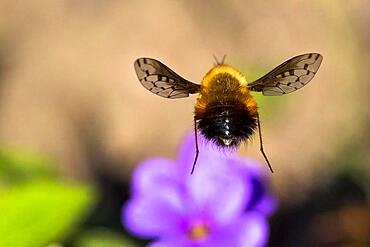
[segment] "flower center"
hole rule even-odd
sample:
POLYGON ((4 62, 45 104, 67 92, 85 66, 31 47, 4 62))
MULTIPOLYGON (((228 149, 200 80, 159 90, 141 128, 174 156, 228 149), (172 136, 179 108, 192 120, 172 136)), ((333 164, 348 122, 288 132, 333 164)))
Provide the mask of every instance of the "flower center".
POLYGON ((203 238, 209 235, 210 230, 207 225, 203 224, 196 224, 189 229, 188 234, 191 239, 195 239, 195 240, 203 238))

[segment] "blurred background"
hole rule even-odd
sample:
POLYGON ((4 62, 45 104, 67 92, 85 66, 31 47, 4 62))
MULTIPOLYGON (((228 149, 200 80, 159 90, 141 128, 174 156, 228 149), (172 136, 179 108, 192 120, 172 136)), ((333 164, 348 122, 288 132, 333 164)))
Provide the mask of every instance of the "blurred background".
MULTIPOLYGON (((143 56, 157 58, 188 80, 198 83, 214 63, 213 55, 220 57, 227 53, 226 63, 239 68, 249 81, 253 81, 286 60, 296 55, 311 52, 321 53, 324 58, 318 73, 309 85, 294 93, 281 97, 255 96, 259 105, 265 149, 276 172, 271 176, 271 186, 279 201, 279 210, 271 219, 271 231, 270 246, 369 246, 370 226, 369 204, 370 150, 370 116, 369 112, 370 82, 370 28, 369 1, 326 1, 322 0, 306 1, 244 1, 240 0, 224 1, 120 1, 108 0, 12 1, 0 0, 0 246, 143 246, 145 242, 136 239, 125 232, 119 218, 121 207, 129 195, 129 184, 131 172, 140 161, 154 154, 174 159, 181 139, 193 126, 193 108, 196 97, 169 101, 151 94, 142 87, 136 77, 133 67, 134 59, 143 56)), ((257 137, 239 150, 242 155, 263 161, 257 137)))

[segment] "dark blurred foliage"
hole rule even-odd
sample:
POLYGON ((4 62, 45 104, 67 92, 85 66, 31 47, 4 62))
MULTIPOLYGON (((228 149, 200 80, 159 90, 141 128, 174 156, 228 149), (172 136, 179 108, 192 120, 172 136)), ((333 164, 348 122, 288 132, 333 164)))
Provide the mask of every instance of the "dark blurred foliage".
POLYGON ((361 184, 358 184, 358 177, 362 174, 338 174, 329 187, 317 189, 310 194, 308 201, 296 207, 282 207, 272 219, 271 230, 270 246, 294 247, 298 246, 303 247, 363 247, 370 246, 370 216, 369 209, 370 205, 367 197, 366 190, 361 184))
MULTIPOLYGON (((92 138, 88 137, 84 139, 87 140, 86 144, 89 163, 92 169, 91 173, 96 177, 93 178, 95 187, 98 192, 98 201, 87 218, 85 220, 78 231, 76 231, 64 242, 63 246, 70 247, 82 246, 80 243, 81 235, 87 232, 90 235, 95 233, 89 233, 90 229, 103 229, 108 232, 113 232, 117 235, 121 235, 128 242, 127 246, 144 246, 148 241, 135 238, 124 229, 121 222, 121 211, 124 204, 128 199, 130 195, 130 185, 128 180, 122 180, 117 177, 113 177, 103 169, 100 168, 107 165, 107 161, 108 159, 95 150, 99 148, 94 145, 94 142, 87 141, 92 138)), ((118 246, 126 246, 123 241, 118 241, 116 242, 123 245, 116 245, 118 246)), ((85 245, 88 246, 96 246, 94 245, 85 245)), ((107 244, 110 242, 104 243, 102 244, 107 244)))
POLYGON ((99 191, 100 198, 94 209, 81 227, 79 231, 74 233, 69 239, 67 239, 64 246, 69 247, 75 247, 80 238, 81 234, 88 229, 110 229, 108 230, 120 234, 137 245, 134 246, 144 246, 148 241, 135 238, 124 229, 121 222, 121 213, 122 207, 129 197, 129 193, 130 187, 128 182, 117 180, 104 173, 104 171, 97 171, 96 184, 99 191))

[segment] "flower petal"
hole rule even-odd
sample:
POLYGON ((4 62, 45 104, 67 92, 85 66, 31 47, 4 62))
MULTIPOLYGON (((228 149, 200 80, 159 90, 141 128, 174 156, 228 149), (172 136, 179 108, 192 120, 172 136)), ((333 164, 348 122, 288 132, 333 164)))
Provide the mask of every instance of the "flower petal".
POLYGON ((236 238, 239 244, 234 247, 258 247, 265 246, 268 240, 269 230, 268 223, 265 217, 258 213, 248 213, 241 218, 238 223, 235 227, 236 238))
MULTIPOLYGON (((171 196, 164 197, 158 196, 147 197, 149 196, 142 197, 138 196, 130 200, 123 209, 122 214, 122 221, 128 230, 139 236, 146 238, 150 238, 161 237, 182 231, 184 223, 184 218, 182 210, 177 203, 173 203, 173 201, 181 201, 181 198, 177 198, 170 200, 168 200, 171 196)), ((178 197, 178 195, 171 195, 174 197, 178 197)))
POLYGON ((134 173, 132 179, 132 190, 133 194, 140 193, 148 193, 150 194, 155 193, 161 188, 165 187, 169 187, 168 185, 170 182, 170 187, 180 182, 180 178, 178 175, 178 166, 174 161, 162 158, 151 158, 139 164, 134 173))
POLYGON ((260 247, 264 246, 267 242, 269 233, 268 224, 266 218, 262 214, 256 213, 249 213, 243 215, 231 222, 227 225, 220 225, 213 229, 211 235, 207 238, 201 241, 197 241, 197 246, 202 247, 206 247, 210 246, 215 247, 222 247, 226 246, 239 247, 260 247))
POLYGON ((251 186, 248 186, 244 181, 244 177, 240 175, 228 167, 224 160, 216 157, 209 158, 201 158, 199 164, 204 166, 191 176, 187 180, 190 196, 193 202, 193 206, 198 211, 209 217, 218 224, 223 224, 243 212, 246 206, 246 203, 252 193, 251 186))
POLYGON ((270 195, 265 195, 255 204, 251 207, 248 209, 251 210, 257 211, 267 216, 271 216, 275 211, 277 207, 278 203, 276 198, 270 195))
POLYGON ((184 238, 179 236, 180 237, 173 237, 161 240, 155 241, 156 242, 152 242, 146 247, 195 247, 198 245, 195 245, 188 240, 184 238))
POLYGON ((277 206, 277 200, 271 195, 269 190, 268 183, 266 175, 258 162, 254 160, 236 158, 231 160, 230 161, 230 166, 234 166, 234 169, 238 169, 240 174, 245 177, 246 184, 252 183, 253 191, 252 195, 245 210, 253 210, 258 211, 266 215, 271 215, 275 210, 277 206))
POLYGON ((183 216, 186 213, 184 199, 184 187, 179 180, 176 170, 176 164, 172 161, 160 158, 154 158, 145 161, 138 166, 133 176, 132 189, 132 198, 123 209, 122 216, 122 220, 128 229, 138 235, 144 237, 158 237, 172 233, 180 230, 182 222, 183 216))

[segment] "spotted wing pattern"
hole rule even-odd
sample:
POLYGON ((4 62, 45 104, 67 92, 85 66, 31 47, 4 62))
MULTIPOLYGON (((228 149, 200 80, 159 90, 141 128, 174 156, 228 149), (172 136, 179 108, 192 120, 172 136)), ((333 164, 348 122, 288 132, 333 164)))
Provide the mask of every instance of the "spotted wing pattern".
POLYGON ((263 95, 272 96, 278 96, 293 92, 297 90, 307 84, 315 75, 319 68, 323 58, 320 54, 316 53, 309 53, 307 54, 299 55, 283 63, 264 76, 248 85, 249 89, 253 91, 261 92, 262 90, 263 95))
POLYGON ((187 97, 191 94, 199 92, 200 85, 190 82, 184 79, 178 75, 173 71, 165 65, 158 61, 154 59, 148 58, 140 58, 135 61, 134 65, 137 76, 143 86, 147 89, 153 93, 163 97, 171 99, 187 97))

